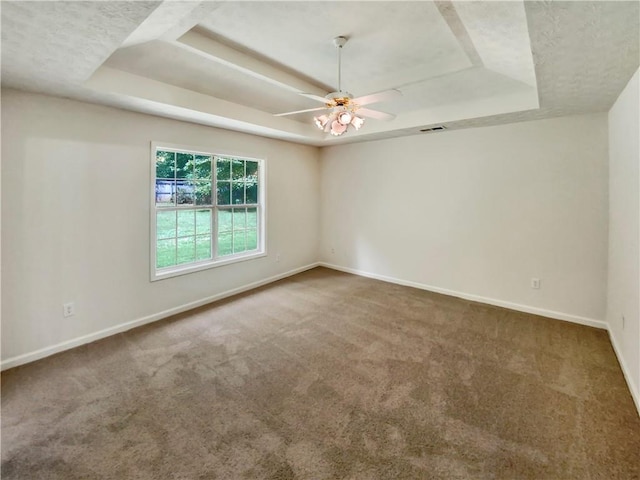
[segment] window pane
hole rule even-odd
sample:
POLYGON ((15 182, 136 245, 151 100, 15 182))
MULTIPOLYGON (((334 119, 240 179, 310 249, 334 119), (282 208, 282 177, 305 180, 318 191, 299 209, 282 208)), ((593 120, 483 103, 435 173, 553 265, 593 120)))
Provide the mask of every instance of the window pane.
POLYGON ((196 213, 196 233, 200 235, 201 234, 209 234, 211 231, 211 210, 198 210, 196 213))
POLYGON ((248 208, 247 211, 247 228, 257 228, 257 209, 255 208, 248 208))
POLYGON ((211 182, 201 181, 194 184, 195 198, 196 204, 201 205, 212 205, 212 199, 211 182))
POLYGON ((193 205, 194 201, 194 186, 191 182, 177 180, 176 189, 176 201, 178 205, 193 205))
POLYGON ((172 238, 176 236, 176 211, 158 211, 156 215, 156 230, 158 239, 172 238))
POLYGON ((231 210, 224 209, 220 209, 218 212, 218 231, 223 232, 232 231, 232 214, 231 210))
POLYGON ((211 237, 208 235, 200 235, 196 237, 196 260, 200 261, 201 260, 205 260, 211 258, 211 237))
POLYGON ((257 204, 258 202, 258 186, 257 182, 252 184, 248 183, 246 189, 246 203, 249 204, 257 204))
POLYGON ((176 265, 176 239, 169 239, 167 240, 157 240, 156 249, 156 268, 162 268, 171 266, 176 265))
POLYGON ((178 237, 183 236, 191 235, 195 235, 195 210, 187 210, 185 211, 178 211, 177 219, 178 225, 177 229, 178 237))
POLYGON ((246 163, 242 160, 234 159, 232 162, 232 179, 235 180, 243 180, 245 175, 244 168, 244 163, 246 163))
POLYGON ((177 239, 177 264, 189 263, 195 261, 195 237, 188 237, 186 238, 181 238, 177 239))
POLYGON ((232 204, 244 204, 244 182, 232 182, 232 204))
POLYGON ((258 162, 254 161, 246 161, 246 175, 247 181, 257 181, 258 177, 258 162))
POLYGON ((158 150, 156 153, 156 178, 169 179, 175 178, 175 152, 162 151, 158 150))
POLYGON ((192 154, 184 153, 176 153, 176 178, 186 178, 190 179, 193 178, 194 170, 194 157, 192 154))
POLYGON ((233 208, 233 229, 238 230, 246 228, 246 209, 242 208, 241 209, 233 208))
POLYGON ((253 250, 257 249, 258 243, 257 230, 255 229, 250 229, 246 231, 246 249, 249 250, 253 250))
POLYGON ((218 205, 229 205, 231 202, 230 196, 231 194, 231 186, 230 182, 217 182, 217 201, 218 205))
POLYGON ((209 156, 195 155, 195 177, 199 179, 211 179, 211 157, 209 156))
POLYGON ((246 250, 245 241, 245 230, 238 231, 234 230, 233 235, 233 252, 236 253, 242 252, 246 250))
POLYGON ((231 176, 231 162, 227 159, 217 159, 216 163, 217 167, 217 180, 230 180, 231 176))
POLYGON ((219 233, 218 238, 218 256, 222 256, 229 255, 233 253, 232 244, 232 235, 229 231, 229 233, 219 233))
POLYGON ((175 180, 165 180, 157 179, 155 189, 155 197, 156 205, 163 206, 171 206, 175 205, 176 184, 175 180))

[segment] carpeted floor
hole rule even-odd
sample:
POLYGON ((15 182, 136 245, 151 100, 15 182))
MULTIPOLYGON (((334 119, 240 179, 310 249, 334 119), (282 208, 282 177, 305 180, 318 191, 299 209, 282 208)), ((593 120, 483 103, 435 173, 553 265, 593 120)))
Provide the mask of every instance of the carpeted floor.
POLYGON ((640 476, 640 420, 605 331, 515 312, 318 268, 243 295, 8 371, 2 374, 2 479, 457 479, 628 479, 640 476))

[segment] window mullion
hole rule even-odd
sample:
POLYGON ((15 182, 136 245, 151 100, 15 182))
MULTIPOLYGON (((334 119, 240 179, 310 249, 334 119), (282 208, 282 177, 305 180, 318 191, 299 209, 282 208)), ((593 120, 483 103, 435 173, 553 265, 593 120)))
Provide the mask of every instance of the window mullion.
POLYGON ((194 170, 192 182, 194 186, 193 197, 194 204, 193 215, 193 261, 198 262, 197 240, 198 236, 198 206, 196 203, 195 180, 195 155, 194 158, 194 170))
MULTIPOLYGON (((234 237, 235 227, 235 218, 234 212, 235 214, 235 209, 231 207, 230 213, 231 211, 231 254, 235 253, 234 237)), ((230 194, 233 195, 233 193, 230 194)))
POLYGON ((246 206, 247 200, 247 163, 245 159, 243 162, 244 166, 243 183, 243 201, 244 207, 243 205, 244 215, 244 229, 243 233, 244 237, 244 251, 247 251, 247 232, 248 210, 246 206))
POLYGON ((211 247, 212 259, 214 260, 218 258, 218 218, 217 195, 217 164, 218 156, 212 156, 212 193, 211 224, 210 228, 211 234, 211 247))
POLYGON ((178 265, 178 212, 177 209, 175 213, 176 217, 176 221, 175 238, 175 261, 174 265, 178 265))

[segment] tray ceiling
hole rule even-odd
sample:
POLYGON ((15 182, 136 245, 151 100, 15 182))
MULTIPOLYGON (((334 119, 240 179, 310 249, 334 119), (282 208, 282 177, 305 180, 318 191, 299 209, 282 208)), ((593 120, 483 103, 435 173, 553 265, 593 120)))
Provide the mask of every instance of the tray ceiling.
POLYGON ((446 1, 390 2, 150 2, 130 1, 108 2, 2 2, 2 86, 57 95, 318 146, 415 134, 426 126, 443 123, 452 129, 607 110, 639 65, 639 2, 455 2, 446 1), (277 118, 276 113, 321 106, 299 94, 304 92, 322 96, 337 89, 337 52, 331 40, 340 34, 350 38, 342 53, 342 88, 358 96, 392 88, 402 91, 403 97, 371 107, 397 115, 390 123, 368 119, 361 130, 335 138, 321 132, 312 125, 312 112, 277 118))

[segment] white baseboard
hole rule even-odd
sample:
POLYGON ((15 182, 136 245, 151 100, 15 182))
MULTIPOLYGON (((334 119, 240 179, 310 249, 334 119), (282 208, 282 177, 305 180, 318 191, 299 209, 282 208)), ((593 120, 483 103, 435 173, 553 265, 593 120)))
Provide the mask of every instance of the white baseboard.
POLYGON ((543 309, 536 307, 509 302, 447 289, 386 276, 331 264, 326 262, 319 262, 320 266, 361 276, 396 284, 420 289, 477 302, 501 307, 555 319, 562 320, 602 329, 608 330, 608 324, 603 321, 575 315, 543 309))
POLYGON ((85 344, 150 323, 238 294, 248 291, 319 266, 317 262, 233 289, 157 313, 111 327, 31 352, 6 359, 0 363, 0 370, 4 370, 35 361, 72 348, 85 344))
POLYGON ((608 329, 610 340, 619 363, 628 387, 636 407, 639 417, 640 415, 640 393, 637 386, 633 380, 631 375, 618 344, 616 338, 611 330, 612 329, 608 329))
POLYGON ((632 379, 617 342, 607 323, 602 321, 538 308, 455 291, 432 286, 331 264, 324 262, 317 262, 233 289, 151 315, 127 322, 31 352, 6 359, 0 363, 0 371, 35 361, 72 348, 85 344, 184 312, 235 295, 251 290, 320 266, 357 275, 400 285, 407 286, 510 309, 599 328, 607 330, 615 353, 617 357, 634 402, 640 416, 640 394, 632 379))

